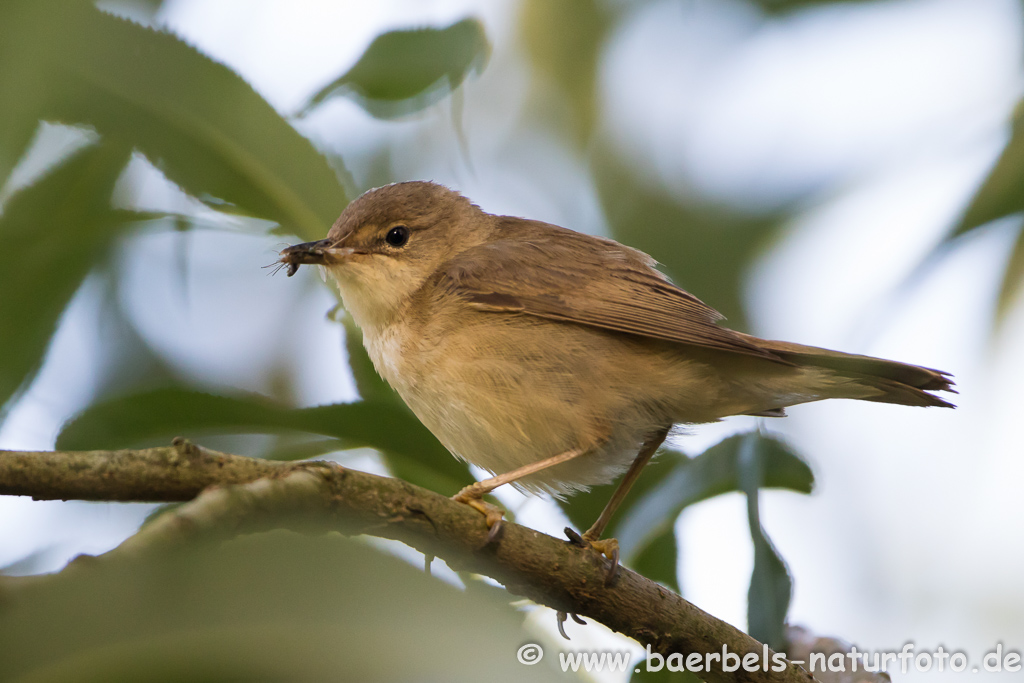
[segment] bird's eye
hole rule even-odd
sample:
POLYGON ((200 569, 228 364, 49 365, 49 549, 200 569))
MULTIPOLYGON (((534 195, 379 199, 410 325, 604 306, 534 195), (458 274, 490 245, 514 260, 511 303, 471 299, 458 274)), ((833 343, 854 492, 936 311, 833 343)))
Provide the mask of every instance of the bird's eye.
POLYGON ((390 229, 385 236, 385 241, 390 245, 394 247, 401 247, 408 241, 409 235, 409 228, 403 225, 399 225, 390 229))

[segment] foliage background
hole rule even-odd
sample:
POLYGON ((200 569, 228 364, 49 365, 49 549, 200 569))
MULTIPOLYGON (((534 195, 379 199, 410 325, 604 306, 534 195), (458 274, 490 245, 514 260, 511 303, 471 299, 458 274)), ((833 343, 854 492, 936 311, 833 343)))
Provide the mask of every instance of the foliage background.
MULTIPOLYGON (((424 177, 457 187, 489 211, 528 216, 615 238, 654 254, 677 282, 726 314, 731 326, 759 334, 904 360, 953 371, 962 394, 957 412, 838 402, 796 408, 786 420, 733 419, 682 435, 646 476, 615 529, 633 566, 677 588, 702 607, 769 640, 778 639, 783 617, 869 648, 899 649, 905 641, 963 649, 977 660, 1000 639, 1015 648, 1024 643, 1022 555, 1020 384, 1024 379, 1024 236, 1024 133, 1013 117, 1021 83, 1022 7, 1013 0, 873 0, 847 3, 764 0, 306 3, 167 0, 163 2, 7 2, 0 11, 0 245, 7 258, 0 280, 0 448, 113 447, 162 444, 178 433, 222 450, 273 458, 325 456, 453 493, 471 474, 442 450, 373 373, 334 299, 308 268, 290 280, 261 271, 284 243, 319 238, 350 198, 371 186, 424 177)), ((153 506, 2 500, 0 504, 0 564, 16 575, 57 569, 78 552, 103 552, 136 529, 153 506)), ((86 645, 79 638, 118 581, 108 576, 75 588, 82 605, 18 631, 25 643, 63 623, 72 671, 111 643, 139 653, 125 623, 150 636, 176 634, 165 652, 139 656, 141 671, 176 654, 203 627, 231 641, 232 627, 167 616, 168 594, 197 596, 197 588, 164 594, 165 578, 150 567, 132 588, 139 615, 108 611, 112 630, 86 645)), ((180 572, 223 572, 240 554, 284 574, 321 576, 342 607, 363 575, 415 571, 356 543, 342 552, 366 558, 366 574, 340 575, 328 549, 272 539, 185 561, 180 572), (296 565, 274 564, 284 546, 296 565)), ((411 675, 352 636, 410 639, 385 620, 326 618, 309 629, 350 641, 344 653, 396 679, 411 675)), ((502 492, 518 520, 557 535, 567 519, 584 527, 609 493, 577 497, 566 507, 502 492)), ((499 622, 490 648, 467 648, 461 666, 437 660, 438 671, 471 677, 473 656, 486 663, 508 650, 501 672, 517 676, 513 653, 522 636, 501 597, 478 585, 499 622)), ((304 613, 298 588, 261 622, 267 631, 304 613)), ((227 614, 261 587, 255 577, 218 594, 227 614)), ((595 627, 572 629, 575 647, 613 643, 595 627)), ((551 616, 539 609, 526 618, 535 637, 550 637, 551 616)), ((251 665, 253 651, 229 647, 232 666, 251 665)), ((280 671, 323 674, 281 655, 280 671)), ((443 579, 458 585, 480 583, 437 568, 443 579)), ((451 596, 408 610, 428 616, 451 596)), ((40 594, 38 604, 66 605, 57 594, 40 594)))

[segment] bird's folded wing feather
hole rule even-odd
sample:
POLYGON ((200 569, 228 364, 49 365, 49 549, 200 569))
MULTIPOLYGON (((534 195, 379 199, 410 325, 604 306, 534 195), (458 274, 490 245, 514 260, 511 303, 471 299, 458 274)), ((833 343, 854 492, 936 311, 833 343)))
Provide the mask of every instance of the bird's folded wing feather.
POLYGON ((717 325, 722 315, 692 295, 672 284, 653 267, 655 261, 645 254, 614 242, 539 223, 522 221, 532 227, 521 234, 469 249, 448 263, 437 273, 436 285, 459 294, 476 310, 521 314, 586 325, 602 329, 784 361, 745 336, 717 325))

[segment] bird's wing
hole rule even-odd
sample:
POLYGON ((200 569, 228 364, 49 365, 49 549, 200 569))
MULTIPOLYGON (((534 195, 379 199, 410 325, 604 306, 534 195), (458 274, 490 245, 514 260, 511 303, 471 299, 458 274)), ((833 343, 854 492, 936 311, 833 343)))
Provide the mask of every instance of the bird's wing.
POLYGON ((715 324, 723 317, 711 307, 670 282, 653 267, 655 261, 645 254, 617 243, 541 223, 521 221, 530 228, 517 230, 509 237, 469 249, 444 265, 435 276, 435 285, 459 294, 473 308, 483 311, 529 315, 554 320, 565 321, 623 333, 763 357, 782 362, 776 355, 740 334, 715 324))

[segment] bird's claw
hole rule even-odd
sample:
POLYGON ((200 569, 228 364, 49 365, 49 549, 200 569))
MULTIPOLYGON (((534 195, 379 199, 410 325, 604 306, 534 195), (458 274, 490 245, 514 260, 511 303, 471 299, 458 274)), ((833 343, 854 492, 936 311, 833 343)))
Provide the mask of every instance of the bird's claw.
POLYGON ((585 626, 587 622, 581 618, 578 614, 564 611, 557 611, 556 616, 558 630, 560 634, 565 640, 571 640, 564 629, 564 624, 570 616, 574 622, 585 626))
POLYGON ((473 508, 485 516, 488 527, 488 533, 485 544, 489 544, 495 541, 502 527, 505 511, 501 508, 485 501, 475 492, 464 490, 452 497, 454 501, 466 504, 473 508))

